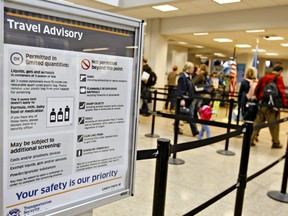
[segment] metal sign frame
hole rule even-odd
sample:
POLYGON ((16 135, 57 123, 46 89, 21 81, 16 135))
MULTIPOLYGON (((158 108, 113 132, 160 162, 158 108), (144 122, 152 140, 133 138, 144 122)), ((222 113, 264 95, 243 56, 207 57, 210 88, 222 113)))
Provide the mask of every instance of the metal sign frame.
POLYGON ((86 211, 133 195, 135 169, 139 98, 143 40, 143 21, 72 4, 48 1, 1 0, 0 66, 1 70, 1 96, 0 105, 1 109, 0 124, 1 149, 0 166, 2 177, 0 181, 1 203, 0 211, 2 215, 71 215, 86 211))

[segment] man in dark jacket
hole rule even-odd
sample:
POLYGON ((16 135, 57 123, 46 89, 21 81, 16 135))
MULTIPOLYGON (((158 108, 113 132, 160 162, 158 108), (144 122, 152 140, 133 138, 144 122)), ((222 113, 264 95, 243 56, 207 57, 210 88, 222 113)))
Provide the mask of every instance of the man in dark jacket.
MULTIPOLYGON (((184 66, 183 72, 180 75, 178 80, 178 84, 177 89, 178 87, 178 92, 182 98, 180 104, 180 106, 185 107, 189 109, 189 116, 194 116, 194 109, 192 105, 192 103, 193 99, 191 97, 195 96, 195 87, 190 77, 193 72, 194 68, 194 64, 191 62, 186 62, 184 66)), ((191 131, 193 136, 195 136, 199 134, 199 132, 197 128, 196 123, 191 122, 189 123, 190 125, 191 131)))
POLYGON ((151 67, 148 64, 148 60, 145 58, 143 58, 142 72, 141 89, 142 107, 141 105, 140 114, 142 114, 144 116, 149 116, 152 114, 149 112, 149 108, 148 103, 151 102, 151 95, 149 83, 149 79, 151 75, 152 71, 151 67))
MULTIPOLYGON (((282 103, 283 106, 287 106, 287 104, 285 92, 285 88, 282 75, 281 77, 280 75, 284 69, 282 65, 278 64, 273 67, 273 71, 270 73, 264 76, 259 80, 257 85, 255 89, 255 96, 258 101, 259 101, 260 105, 263 104, 259 109, 256 118, 254 122, 254 126, 263 123, 267 121, 269 123, 280 119, 280 111, 269 107, 264 104, 263 105, 264 93, 264 87, 269 83, 273 81, 276 76, 278 77, 275 81, 275 82, 278 88, 282 103)), ((282 148, 282 145, 280 144, 279 137, 279 124, 275 124, 277 125, 273 125, 269 126, 269 130, 272 138, 272 148, 282 148)), ((254 142, 257 138, 257 134, 259 133, 259 130, 254 130, 252 135, 251 142, 251 146, 255 146, 254 142)))

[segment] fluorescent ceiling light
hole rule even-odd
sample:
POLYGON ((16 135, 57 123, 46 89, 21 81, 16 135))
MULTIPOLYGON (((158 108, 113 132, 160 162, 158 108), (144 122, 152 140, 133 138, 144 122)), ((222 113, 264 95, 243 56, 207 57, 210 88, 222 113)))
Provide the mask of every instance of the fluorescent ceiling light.
POLYGON ((238 48, 251 48, 251 45, 247 44, 236 44, 235 46, 238 48))
POLYGON ((241 0, 212 0, 215 2, 219 4, 223 4, 232 3, 241 2, 241 0))
POLYGON ((266 55, 271 56, 278 56, 280 54, 276 53, 266 53, 266 55))
POLYGON ((179 10, 179 9, 173 6, 169 5, 161 5, 157 6, 153 6, 152 8, 159 10, 163 12, 165 12, 179 10))
MULTIPOLYGON (((257 52, 262 53, 267 51, 264 49, 258 49, 257 48, 257 52)), ((252 49, 253 53, 254 51, 255 53, 256 49, 252 49)))
POLYGON ((232 42, 233 40, 226 38, 216 38, 212 40, 215 40, 213 41, 220 42, 232 42))
POLYGON ((194 33, 193 35, 197 36, 208 35, 208 33, 207 32, 203 32, 201 33, 194 33))
POLYGON ((176 43, 184 45, 189 44, 186 42, 182 42, 180 41, 176 43))
POLYGON ((200 54, 195 54, 195 57, 197 57, 201 58, 203 56, 200 54))
POLYGON ((139 47, 137 46, 126 46, 127 49, 137 49, 139 47))
POLYGON ((280 36, 265 36, 262 38, 269 41, 280 40, 284 40, 284 38, 280 36))
POLYGON ((205 47, 200 45, 196 45, 193 47, 201 49, 205 47))
POLYGON ((281 46, 286 47, 288 47, 288 43, 282 43, 281 46))
POLYGON ((259 30, 256 29, 254 30, 247 30, 244 32, 249 33, 254 33, 265 32, 265 30, 263 29, 257 29, 259 30))
POLYGON ((102 51, 109 50, 109 48, 91 48, 87 49, 83 49, 84 52, 88 52, 97 51, 102 51))
POLYGON ((215 56, 222 57, 224 57, 227 56, 222 53, 214 53, 215 56))

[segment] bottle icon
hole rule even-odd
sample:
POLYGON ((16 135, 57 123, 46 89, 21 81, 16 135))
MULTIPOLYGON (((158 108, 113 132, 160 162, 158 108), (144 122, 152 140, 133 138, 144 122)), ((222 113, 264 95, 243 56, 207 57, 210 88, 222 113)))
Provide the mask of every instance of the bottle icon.
POLYGON ((56 122, 56 113, 54 108, 52 108, 52 112, 50 114, 50 122, 56 122))
POLYGON ((66 105, 65 112, 65 121, 69 121, 70 112, 70 108, 67 106, 66 105))
POLYGON ((57 114, 57 120, 58 122, 62 122, 63 120, 63 113, 62 108, 60 108, 57 114))

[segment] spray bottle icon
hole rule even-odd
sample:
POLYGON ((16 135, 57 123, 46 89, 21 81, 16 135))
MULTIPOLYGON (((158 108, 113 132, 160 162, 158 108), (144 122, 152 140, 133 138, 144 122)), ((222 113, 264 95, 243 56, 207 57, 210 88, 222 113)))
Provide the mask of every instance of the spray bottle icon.
POLYGON ((69 121, 70 112, 70 108, 67 106, 66 105, 65 112, 65 121, 69 121))

